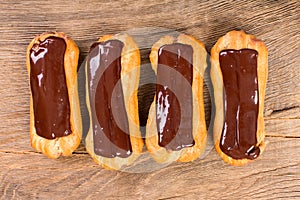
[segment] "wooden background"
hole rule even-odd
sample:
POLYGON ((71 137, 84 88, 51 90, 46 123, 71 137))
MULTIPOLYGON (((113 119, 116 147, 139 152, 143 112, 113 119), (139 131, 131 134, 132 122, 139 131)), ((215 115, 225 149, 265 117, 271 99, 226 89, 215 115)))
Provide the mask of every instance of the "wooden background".
MULTIPOLYGON (((300 8, 299 1, 216 1, 202 2, 194 1, 166 0, 150 1, 146 0, 136 1, 113 1, 107 2, 70 0, 56 1, 1 1, 0 6, 0 156, 0 199, 156 199, 234 199, 242 197, 246 199, 260 198, 264 199, 293 198, 300 199, 300 65, 300 37, 300 8), (157 35, 169 34, 163 28, 190 34, 203 41, 209 51, 218 38, 233 29, 242 29, 264 40, 269 50, 269 76, 267 86, 265 108, 266 135, 267 147, 265 151, 255 162, 243 167, 233 167, 224 163, 213 150, 204 158, 191 163, 179 164, 175 163, 162 169, 147 173, 129 173, 104 170, 95 164, 82 146, 70 157, 52 160, 31 149, 29 138, 29 90, 25 59, 26 47, 34 36, 45 31, 62 31, 74 39, 81 50, 80 65, 86 55, 89 47, 99 36, 146 27, 155 27, 157 35)), ((141 79, 142 83, 152 78, 153 74, 148 65, 147 53, 156 34, 146 29, 142 37, 145 43, 150 42, 142 50, 142 63, 146 64, 141 79)), ((141 123, 144 124, 147 116, 147 109, 153 93, 153 85, 143 85, 139 91, 141 123)), ((205 93, 205 105, 209 122, 210 102, 207 87, 205 93)))

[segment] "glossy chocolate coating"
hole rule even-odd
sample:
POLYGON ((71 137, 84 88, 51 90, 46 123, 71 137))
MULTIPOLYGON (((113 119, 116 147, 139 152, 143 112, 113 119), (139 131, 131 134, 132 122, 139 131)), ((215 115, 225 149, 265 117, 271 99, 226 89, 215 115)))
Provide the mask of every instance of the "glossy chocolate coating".
POLYGON ((92 45, 87 63, 88 65, 88 71, 89 91, 90 105, 92 116, 93 137, 94 145, 94 151, 97 155, 109 158, 120 157, 125 158, 131 155, 132 151, 132 148, 130 140, 128 120, 124 101, 122 85, 120 78, 121 78, 121 55, 124 44, 118 40, 109 40, 104 42, 96 43, 92 45), (118 95, 113 96, 113 91, 118 95))
POLYGON ((224 90, 224 105, 225 119, 220 143, 220 147, 223 152, 234 159, 254 159, 259 155, 260 151, 259 147, 257 145, 257 135, 256 137, 259 98, 257 71, 257 59, 258 55, 257 51, 250 49, 232 50, 230 49, 221 51, 219 56, 220 66, 223 76, 224 90))
POLYGON ((193 50, 191 46, 183 44, 175 43, 162 46, 158 52, 157 82, 156 91, 156 117, 158 137, 159 146, 164 147, 169 150, 177 151, 183 148, 193 146, 195 143, 192 132, 192 119, 193 114, 192 91, 193 69, 193 50))
POLYGON ((64 57, 66 46, 64 39, 52 36, 47 38, 39 43, 34 44, 30 51, 30 83, 33 102, 34 118, 34 122, 37 135, 47 139, 53 139, 71 134, 70 119, 70 107, 64 67, 64 57))

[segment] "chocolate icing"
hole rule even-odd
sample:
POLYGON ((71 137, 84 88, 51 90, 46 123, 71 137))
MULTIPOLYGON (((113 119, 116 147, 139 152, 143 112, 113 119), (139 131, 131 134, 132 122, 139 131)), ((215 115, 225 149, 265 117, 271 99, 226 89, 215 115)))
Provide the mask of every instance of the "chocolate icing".
POLYGON ((193 50, 191 46, 183 44, 175 43, 162 46, 158 52, 157 82, 156 91, 156 117, 159 146, 164 147, 169 150, 177 151, 187 147, 192 147, 195 143, 192 132, 192 119, 193 114, 192 91, 193 69, 193 50), (189 82, 186 85, 185 82, 189 82))
POLYGON ((30 83, 32 95, 34 115, 34 123, 37 135, 47 139, 54 139, 58 137, 66 136, 72 133, 70 125, 70 107, 64 67, 64 57, 66 46, 64 39, 52 36, 51 36, 38 43, 34 44, 30 51, 30 83))
POLYGON ((257 71, 257 61, 258 51, 250 49, 233 50, 230 49, 221 51, 219 56, 220 66, 223 75, 224 91, 224 105, 225 119, 220 142, 220 147, 223 152, 234 159, 254 159, 259 155, 260 151, 259 147, 257 145, 257 135, 256 137, 259 98, 257 71))
POLYGON ((32 94, 34 117, 34 124, 37 135, 47 139, 54 139, 58 137, 66 136, 72 133, 70 125, 70 106, 64 66, 64 57, 66 48, 66 44, 64 39, 52 36, 51 36, 44 40, 34 44, 30 50, 30 85, 32 94))
POLYGON ((121 76, 121 55, 124 44, 118 40, 107 40, 109 41, 94 43, 91 47, 89 57, 87 62, 88 66, 89 96, 90 100, 90 105, 92 116, 93 137, 94 145, 94 151, 97 155, 109 158, 120 157, 125 158, 131 155, 132 149, 129 133, 129 128, 127 114, 125 108, 122 85, 120 80, 121 76), (113 96, 113 91, 118 95, 113 96))

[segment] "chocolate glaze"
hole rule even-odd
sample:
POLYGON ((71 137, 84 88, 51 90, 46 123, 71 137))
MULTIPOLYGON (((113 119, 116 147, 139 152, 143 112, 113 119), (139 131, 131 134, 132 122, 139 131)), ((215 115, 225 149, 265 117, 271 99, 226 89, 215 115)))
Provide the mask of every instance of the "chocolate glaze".
POLYGON ((257 61, 258 51, 250 49, 233 50, 229 49, 221 51, 219 57, 220 65, 223 76, 224 90, 224 97, 225 95, 224 103, 225 119, 220 143, 220 147, 223 152, 234 159, 255 159, 260 154, 260 150, 257 144, 257 136, 256 138, 259 97, 257 73, 257 61))
POLYGON ((47 139, 53 139, 71 134, 70 119, 70 107, 64 67, 64 57, 66 46, 64 39, 52 36, 37 44, 34 44, 30 51, 30 83, 33 101, 34 121, 37 135, 47 139))
POLYGON ((183 44, 175 43, 162 46, 158 52, 157 82, 156 91, 156 117, 159 146, 164 147, 169 150, 175 151, 187 147, 192 147, 195 143, 192 132, 192 119, 193 114, 192 93, 193 67, 193 50, 191 46, 183 44), (189 82, 186 85, 185 82, 189 82))
POLYGON ((129 133, 129 128, 127 114, 125 108, 122 85, 120 80, 121 76, 121 55, 124 44, 120 41, 116 40, 109 40, 104 42, 96 43, 92 45, 87 63, 88 63, 89 96, 92 115, 93 136, 94 146, 94 151, 97 155, 109 158, 120 157, 125 158, 131 155, 132 149, 129 133), (114 89, 116 96, 112 96, 114 89))

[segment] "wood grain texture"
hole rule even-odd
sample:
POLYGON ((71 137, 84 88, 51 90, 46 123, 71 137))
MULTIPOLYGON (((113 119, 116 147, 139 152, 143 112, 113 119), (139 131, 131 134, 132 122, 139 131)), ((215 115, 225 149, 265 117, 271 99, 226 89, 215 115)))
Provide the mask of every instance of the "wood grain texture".
POLYGON ((300 177, 300 172, 299 167, 300 161, 299 157, 291 158, 290 155, 300 150, 300 139, 272 138, 268 138, 268 148, 263 156, 253 163, 244 167, 237 167, 229 166, 219 159, 218 155, 213 151, 204 159, 190 163, 180 164, 173 164, 165 168, 151 173, 133 174, 113 171, 109 171, 99 168, 87 154, 76 154, 70 157, 51 160, 40 154, 36 153, 23 154, 9 153, 0 153, 2 160, 1 164, 0 187, 4 198, 24 198, 59 199, 67 197, 69 199, 164 199, 170 198, 181 199, 196 199, 211 198, 215 199, 226 198, 235 198, 242 197, 251 199, 256 198, 284 198, 299 197, 300 177))
MULTIPOLYGON (((194 0, 188 1, 171 0, 149 1, 89 1, 85 0, 45 1, 12 1, 0 2, 0 130, 0 195, 1 199, 143 199, 199 199, 260 198, 264 199, 293 198, 300 199, 300 77, 300 49, 300 2, 296 0, 288 1, 216 1, 202 2, 194 0), (74 39, 81 51, 79 65, 83 62, 90 45, 104 34, 113 34, 129 30, 141 47, 142 69, 139 96, 140 119, 141 125, 145 125, 149 108, 155 89, 151 83, 155 78, 150 66, 148 57, 151 46, 157 38, 177 31, 193 35, 205 44, 208 52, 220 36, 233 29, 242 29, 265 41, 269 51, 269 76, 267 84, 265 107, 267 145, 266 150, 256 162, 244 167, 233 167, 223 163, 213 149, 205 159, 185 164, 175 164, 150 173, 136 174, 103 170, 94 164, 82 145, 71 157, 51 160, 33 150, 30 146, 29 137, 29 90, 27 73, 25 63, 26 47, 34 36, 46 31, 62 31, 74 39)), ((206 117, 209 125, 210 107, 210 97, 207 87, 204 90, 206 117)), ((79 84, 79 92, 83 94, 84 90, 79 84)), ((85 83, 82 76, 78 83, 85 83)), ((84 126, 89 122, 84 121, 84 126)))

